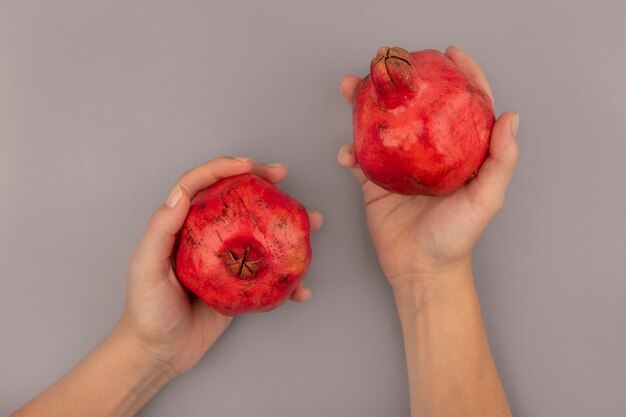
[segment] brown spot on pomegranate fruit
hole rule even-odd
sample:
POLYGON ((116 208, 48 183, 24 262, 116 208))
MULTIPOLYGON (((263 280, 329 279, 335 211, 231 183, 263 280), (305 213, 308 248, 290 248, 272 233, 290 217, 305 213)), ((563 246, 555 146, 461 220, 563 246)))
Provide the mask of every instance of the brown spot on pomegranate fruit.
POLYGON ((486 156, 495 119, 492 102, 481 86, 458 69, 455 64, 439 51, 433 50, 410 52, 398 47, 384 47, 379 49, 370 66, 370 74, 364 78, 357 88, 353 102, 354 140, 357 160, 366 176, 375 183, 391 192, 408 195, 423 195, 442 196, 452 193, 471 177, 477 170, 486 156))
POLYGON ((308 215, 305 208, 297 201, 264 179, 248 174, 222 179, 196 195, 192 202, 188 215, 182 228, 176 255, 176 272, 180 282, 212 308, 225 315, 235 315, 248 312, 268 311, 283 303, 302 280, 311 261, 310 230, 308 215))

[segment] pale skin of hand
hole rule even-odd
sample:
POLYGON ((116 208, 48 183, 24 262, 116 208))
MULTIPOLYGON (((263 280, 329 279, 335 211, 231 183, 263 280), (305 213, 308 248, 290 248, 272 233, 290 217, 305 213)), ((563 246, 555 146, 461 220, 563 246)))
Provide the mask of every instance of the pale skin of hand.
MULTIPOLYGON (((287 167, 283 164, 254 164, 250 159, 222 157, 203 164, 180 177, 163 206, 154 213, 129 263, 126 293, 126 306, 119 321, 108 337, 63 378, 12 415, 17 417, 36 416, 132 416, 169 381, 192 368, 227 328, 232 319, 216 312, 183 288, 177 279, 172 266, 171 257, 177 233, 181 227, 189 209, 191 200, 196 193, 223 178, 251 172, 276 184, 287 176, 287 167)), ((301 302, 308 301, 312 292, 301 284, 291 295, 291 300, 301 302)), ((309 212, 311 229, 320 228, 323 219, 319 212, 309 212)))
MULTIPOLYGON (((368 180, 358 165, 353 144, 345 144, 338 152, 338 163, 352 171, 362 187, 368 227, 383 271, 390 283, 394 294, 402 326, 406 353, 412 417, 453 416, 511 416, 510 410, 489 347, 473 282, 471 267, 472 251, 481 234, 503 205, 507 188, 519 157, 516 135, 518 123, 518 113, 507 112, 500 115, 493 128, 489 153, 476 176, 455 192, 445 197, 407 196, 390 193, 368 180)), ((493 100, 491 89, 482 71, 474 59, 457 48, 449 47, 445 53, 461 70, 480 84, 493 100)), ((349 74, 342 81, 339 90, 350 105, 361 78, 349 74)))

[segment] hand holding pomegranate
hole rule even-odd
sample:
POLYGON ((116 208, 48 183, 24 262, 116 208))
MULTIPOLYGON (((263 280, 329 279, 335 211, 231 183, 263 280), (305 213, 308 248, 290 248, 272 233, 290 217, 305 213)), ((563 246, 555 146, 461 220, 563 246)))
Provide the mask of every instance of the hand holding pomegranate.
POLYGON ((370 74, 362 80, 355 76, 345 76, 339 88, 353 108, 354 122, 354 144, 343 145, 337 159, 342 166, 350 168, 361 184, 368 226, 381 266, 391 285, 402 329, 407 366, 412 416, 508 416, 512 415, 490 350, 471 269, 471 256, 474 245, 485 228, 501 207, 518 158, 516 136, 518 117, 515 113, 503 113, 494 123, 493 96, 483 73, 474 60, 457 48, 449 47, 445 54, 432 50, 410 53, 403 48, 383 48, 379 50, 370 67, 370 74))
MULTIPOLYGON (((381 141, 398 139, 385 137, 387 124, 382 122, 384 129, 375 133, 378 142, 357 154, 354 144, 346 144, 339 150, 338 161, 342 166, 350 168, 362 185, 368 226, 383 270, 392 285, 430 279, 438 273, 469 265, 472 250, 480 235, 501 207, 518 158, 516 135, 518 115, 508 112, 502 114, 493 125, 489 150, 483 162, 484 155, 472 160, 473 165, 482 163, 474 178, 467 178, 476 169, 454 171, 450 166, 440 173, 431 168, 431 160, 410 161, 425 173, 406 184, 387 180, 383 174, 400 166, 407 178, 412 174, 406 160, 393 159, 385 160, 377 147, 381 141), (368 165, 367 177, 359 163, 368 165), (399 192, 423 195, 401 195, 387 190, 399 192), (375 178, 378 185, 369 178, 375 178)), ((479 112, 485 107, 483 93, 493 100, 490 87, 482 71, 472 57, 451 46, 440 59, 451 63, 485 91, 478 94, 479 112)), ((390 59, 385 62, 388 78, 378 82, 384 88, 384 80, 396 90, 395 101, 380 99, 378 104, 393 109, 401 105, 401 101, 411 99, 411 90, 403 95, 402 82, 411 82, 406 76, 401 76, 394 82, 395 73, 402 71, 409 57, 394 57, 392 52, 390 59)), ((355 96, 369 86, 357 76, 347 76, 342 81, 340 91, 348 102, 361 112, 369 103, 356 102, 370 97, 355 96)), ((355 129, 365 129, 369 120, 364 120, 365 116, 355 113, 355 129)), ((486 143, 479 135, 465 140, 475 144, 481 153, 486 143)), ((379 61, 375 59, 372 64, 371 84, 377 83, 379 61)), ((483 123, 490 126, 488 113, 485 108, 485 117, 473 117, 473 123, 483 123)), ((467 91, 474 92, 474 84, 468 84, 467 91)), ((434 91, 433 95, 440 97, 447 93, 434 91)), ((434 115, 424 114, 419 117, 433 119, 434 115)), ((450 158, 455 157, 455 149, 451 149, 450 158)), ((448 122, 454 127, 455 119, 448 122)), ((453 168, 460 165, 454 161, 453 168)), ((381 96, 386 91, 378 91, 381 96)))
MULTIPOLYGON (((118 326, 132 336, 158 365, 164 367, 171 377, 179 375, 190 369, 219 337, 232 320, 210 308, 201 300, 190 294, 179 282, 172 266, 172 253, 177 235, 183 224, 190 208, 191 200, 197 193, 224 178, 250 173, 274 183, 284 180, 288 172, 285 164, 255 165, 250 160, 222 157, 201 165, 180 177, 165 204, 154 213, 142 238, 129 264, 127 286, 126 308, 118 326)), ((310 296, 310 290, 298 284, 293 291, 290 298, 295 301, 306 301, 310 296)), ((319 213, 312 211, 309 215, 311 228, 319 228, 322 220, 319 213)))
MULTIPOLYGON (((66 375, 16 412, 14 416, 64 416, 71 415, 124 416, 133 415, 169 381, 191 369, 224 331, 232 319, 219 313, 186 290, 178 280, 172 264, 176 241, 190 209, 194 196, 214 184, 235 176, 252 178, 275 194, 283 194, 270 183, 277 183, 286 177, 288 168, 283 164, 254 164, 250 159, 223 157, 208 162, 181 176, 163 205, 153 215, 129 263, 126 293, 126 304, 121 318, 109 335, 66 375)), ((302 274, 290 277, 289 285, 281 281, 281 302, 287 297, 295 301, 305 301, 310 298, 310 291, 301 285, 302 274)), ((285 195, 278 198, 278 203, 292 203, 297 206, 298 220, 312 229, 320 227, 323 219, 318 212, 308 212, 285 195)), ((239 267, 253 269, 258 265, 244 257, 239 267)), ((266 270, 280 270, 267 260, 266 270)))

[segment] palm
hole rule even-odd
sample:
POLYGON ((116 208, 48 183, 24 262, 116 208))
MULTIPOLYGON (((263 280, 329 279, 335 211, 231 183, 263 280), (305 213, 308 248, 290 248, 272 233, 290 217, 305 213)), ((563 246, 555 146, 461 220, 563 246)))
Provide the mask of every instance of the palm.
POLYGON ((199 299, 191 297, 178 281, 172 268, 169 264, 167 270, 159 272, 159 279, 146 281, 130 277, 129 290, 143 295, 139 297, 135 297, 131 306, 140 338, 149 346, 158 346, 151 353, 159 360, 171 366, 176 374, 181 374, 193 367, 226 328, 232 319, 221 315, 206 306, 199 299))
POLYGON ((466 193, 463 188, 446 197, 406 196, 390 193, 370 181, 365 181, 362 185, 368 226, 384 272, 391 279, 415 272, 416 268, 429 268, 436 267, 435 262, 449 262, 458 260, 468 254, 474 242, 471 237, 476 235, 474 228, 478 222, 466 193), (416 264, 416 259, 420 259, 421 264, 416 264), (468 233, 459 234, 460 229, 468 233), (433 264, 425 265, 429 260, 433 264))

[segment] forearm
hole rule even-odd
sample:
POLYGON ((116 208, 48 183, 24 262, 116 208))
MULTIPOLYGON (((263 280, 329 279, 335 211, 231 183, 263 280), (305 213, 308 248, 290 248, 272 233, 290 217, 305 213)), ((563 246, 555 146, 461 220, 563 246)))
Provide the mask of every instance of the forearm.
POLYGON ((394 293, 403 331, 409 381, 412 417, 459 416, 470 417, 512 416, 510 411, 489 346, 471 273, 471 265, 469 260, 456 268, 436 276, 420 277, 395 286, 394 293))
POLYGON ((152 363, 151 360, 124 330, 118 326, 105 340, 82 360, 64 377, 15 413, 13 417, 41 416, 56 417, 71 417, 88 416, 93 417, 132 416, 169 380, 169 376, 152 363))

